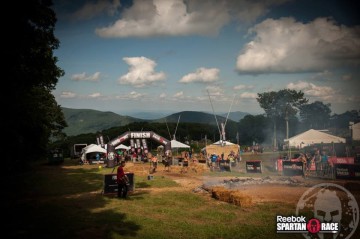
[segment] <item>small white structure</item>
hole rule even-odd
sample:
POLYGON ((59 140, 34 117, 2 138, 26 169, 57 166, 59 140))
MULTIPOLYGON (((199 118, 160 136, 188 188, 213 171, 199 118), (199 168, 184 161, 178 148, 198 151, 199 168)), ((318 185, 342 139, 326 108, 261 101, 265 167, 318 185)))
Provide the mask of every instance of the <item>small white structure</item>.
POLYGON ((224 145, 222 146, 227 145, 235 145, 235 144, 228 141, 218 140, 220 141, 218 141, 212 144, 217 145, 224 145))
POLYGON ((289 147, 296 148, 301 148, 315 144, 326 143, 346 143, 346 139, 341 137, 336 136, 319 131, 317 130, 311 129, 309 130, 285 140, 284 141, 289 147))

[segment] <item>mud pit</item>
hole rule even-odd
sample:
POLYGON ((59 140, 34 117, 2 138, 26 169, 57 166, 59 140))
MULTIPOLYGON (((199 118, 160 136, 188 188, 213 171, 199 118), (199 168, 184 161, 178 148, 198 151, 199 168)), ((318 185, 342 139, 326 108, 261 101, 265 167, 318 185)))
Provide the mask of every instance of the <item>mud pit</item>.
MULTIPOLYGON (((360 206, 360 181, 331 180, 325 179, 307 178, 305 179, 300 176, 289 177, 281 176, 267 176, 261 177, 261 175, 254 177, 232 177, 210 176, 203 176, 203 173, 209 172, 208 168, 202 164, 191 164, 185 173, 180 166, 172 166, 171 171, 169 172, 165 171, 161 164, 158 168, 157 172, 153 174, 155 178, 158 177, 166 177, 171 179, 183 186, 181 190, 188 190, 195 193, 210 194, 213 187, 223 187, 230 190, 239 191, 248 196, 251 197, 253 203, 282 202, 296 204, 301 197, 303 193, 313 186, 320 183, 333 183, 344 187, 352 193, 360 206)), ((141 169, 136 165, 129 165, 128 169, 131 171, 138 171, 134 174, 147 176, 148 173, 147 168, 143 166, 141 169)), ((162 190, 171 190, 163 188, 162 190)))

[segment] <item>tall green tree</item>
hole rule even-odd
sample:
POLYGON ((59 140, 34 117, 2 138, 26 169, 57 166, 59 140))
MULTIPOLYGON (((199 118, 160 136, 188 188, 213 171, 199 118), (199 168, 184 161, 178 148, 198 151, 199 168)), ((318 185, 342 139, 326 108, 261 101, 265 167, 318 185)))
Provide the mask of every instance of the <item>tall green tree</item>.
POLYGON ((260 144, 262 144, 267 138, 267 131, 269 128, 269 119, 263 115, 246 115, 244 118, 239 121, 238 126, 239 136, 239 140, 241 144, 250 145, 254 144, 252 143, 254 142, 260 144))
POLYGON ((288 131, 289 133, 288 125, 289 119, 295 116, 298 112, 300 107, 308 102, 308 99, 304 98, 304 94, 302 91, 298 91, 287 89, 283 89, 276 92, 275 91, 260 93, 259 92, 257 100, 259 103, 261 108, 263 108, 266 114, 273 122, 273 137, 274 147, 277 147, 277 122, 280 120, 286 123, 286 133, 285 138, 288 138, 288 131))
POLYGON ((323 129, 329 127, 331 110, 331 108, 330 110, 331 104, 324 104, 324 103, 320 101, 316 101, 314 102, 309 104, 305 104, 300 107, 300 116, 304 129, 311 129, 309 128, 318 129, 323 129))
POLYGON ((58 79, 65 73, 56 64, 58 60, 52 52, 59 47, 59 41, 54 35, 55 22, 57 21, 55 13, 52 9, 52 0, 29 0, 20 2, 15 1, 9 2, 10 9, 14 9, 11 20, 11 24, 14 34, 7 34, 7 41, 8 39, 6 58, 8 66, 5 70, 7 71, 9 79, 6 85, 6 89, 10 94, 10 98, 5 103, 4 107, 7 117, 3 117, 4 133, 7 151, 5 153, 6 159, 10 160, 8 165, 14 165, 18 166, 23 163, 39 159, 46 157, 48 146, 52 137, 59 137, 63 136, 62 129, 67 126, 64 116, 52 93, 56 86, 58 79))

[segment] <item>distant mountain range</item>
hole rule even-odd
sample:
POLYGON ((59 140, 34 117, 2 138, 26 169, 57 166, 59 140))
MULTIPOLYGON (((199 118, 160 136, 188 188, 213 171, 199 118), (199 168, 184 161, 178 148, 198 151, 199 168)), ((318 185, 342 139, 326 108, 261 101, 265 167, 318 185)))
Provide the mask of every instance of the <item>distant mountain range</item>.
MULTIPOLYGON (((209 113, 194 111, 184 111, 172 114, 165 117, 161 117, 157 119, 145 119, 121 115, 111 112, 105 112, 88 109, 74 109, 61 107, 67 122, 69 126, 64 129, 64 131, 68 136, 72 136, 89 133, 93 133, 114 127, 123 126, 135 122, 143 122, 174 123, 178 122, 197 123, 212 124, 216 125, 216 121, 213 114, 209 113)), ((249 113, 242 112, 231 112, 229 115, 228 120, 237 122, 249 113)), ((218 123, 225 122, 227 114, 216 115, 218 123)), ((156 114, 155 112, 152 116, 153 118, 156 114)), ((140 112, 138 115, 141 116, 140 112)))

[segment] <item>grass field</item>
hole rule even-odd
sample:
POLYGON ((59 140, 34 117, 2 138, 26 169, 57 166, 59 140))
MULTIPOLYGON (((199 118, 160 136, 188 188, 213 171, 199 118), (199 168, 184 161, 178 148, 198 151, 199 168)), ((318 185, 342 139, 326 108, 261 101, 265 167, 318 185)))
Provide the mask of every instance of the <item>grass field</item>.
MULTIPOLYGON (((135 177, 135 191, 129 200, 122 200, 110 195, 102 195, 104 174, 111 173, 112 169, 108 168, 99 169, 97 165, 85 166, 78 165, 70 159, 66 159, 63 165, 48 165, 44 162, 40 162, 33 165, 27 170, 7 179, 7 184, 5 197, 9 201, 6 206, 9 212, 5 217, 5 221, 7 238, 267 238, 289 238, 289 234, 275 234, 275 215, 294 215, 295 205, 284 202, 275 202, 263 204, 258 204, 244 208, 216 200, 206 195, 198 194, 184 189, 172 179, 166 177, 158 177, 154 180, 147 180, 145 175, 135 177)), ((274 155, 263 154, 255 156, 265 161, 265 175, 269 174, 276 175, 272 168, 274 155)), ((246 155, 242 160, 254 159, 255 155, 246 155)), ((305 238, 300 234, 291 234, 291 238, 305 238)), ((226 175, 241 175, 245 172, 237 171, 226 175)))

